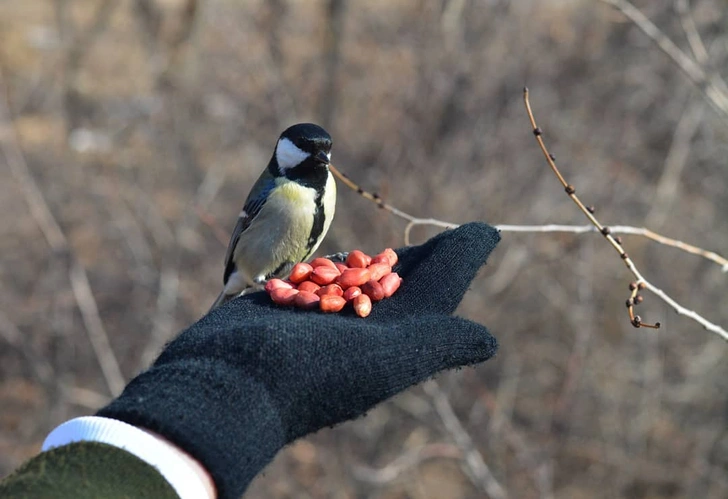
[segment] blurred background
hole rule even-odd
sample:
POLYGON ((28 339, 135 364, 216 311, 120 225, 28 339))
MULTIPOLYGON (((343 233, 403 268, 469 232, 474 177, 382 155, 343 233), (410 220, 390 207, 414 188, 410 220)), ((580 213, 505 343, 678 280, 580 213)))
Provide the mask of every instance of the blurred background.
MULTIPOLYGON (((713 109, 700 89, 646 35, 613 6, 599 0, 250 0, 32 0, 0 2, 0 469, 2 477, 36 452, 49 429, 71 417, 90 414, 154 359, 166 341, 204 314, 220 290, 226 241, 250 186, 268 160, 280 130, 298 121, 320 122, 334 137, 333 163, 349 176, 412 214, 460 223, 478 219, 494 224, 586 223, 546 165, 533 138, 522 101, 522 87, 528 84, 536 117, 565 175, 605 224, 640 225, 725 255, 728 251, 728 114, 713 109)), ((416 387, 373 410, 366 418, 324 431, 284 450, 248 490, 249 498, 552 498, 728 497, 728 345, 648 293, 638 311, 645 321, 661 321, 662 330, 633 329, 624 310, 631 276, 599 234, 503 233, 503 239, 458 312, 489 327, 501 344, 499 355, 484 365, 438 376, 439 386, 416 387)), ((687 307, 726 327, 726 274, 714 263, 640 238, 624 236, 625 247, 645 276, 687 307)), ((728 76, 728 3, 724 0, 634 0, 636 6, 708 74, 728 76)), ((405 224, 340 185, 336 218, 320 254, 357 247, 369 252, 402 245, 405 224)), ((423 241, 441 229, 416 227, 412 243, 423 241)))

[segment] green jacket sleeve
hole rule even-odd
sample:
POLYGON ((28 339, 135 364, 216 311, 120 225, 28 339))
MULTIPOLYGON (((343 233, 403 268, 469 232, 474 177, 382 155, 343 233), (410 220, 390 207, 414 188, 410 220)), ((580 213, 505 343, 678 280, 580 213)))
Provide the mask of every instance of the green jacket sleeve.
POLYGON ((31 459, 0 482, 0 498, 27 499, 72 499, 100 498, 111 499, 122 498, 179 499, 174 490, 154 467, 122 449, 98 442, 77 442, 44 452, 31 459))

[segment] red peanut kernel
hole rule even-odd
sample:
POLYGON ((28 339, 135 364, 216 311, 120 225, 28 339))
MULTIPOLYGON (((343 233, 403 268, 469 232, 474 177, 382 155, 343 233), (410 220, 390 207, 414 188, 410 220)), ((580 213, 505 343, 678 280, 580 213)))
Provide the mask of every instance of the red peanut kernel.
POLYGON ((370 280, 361 286, 362 293, 370 297, 373 302, 379 301, 384 298, 384 291, 382 285, 378 281, 370 280))
POLYGON ((398 256, 395 251, 391 248, 386 248, 381 254, 386 255, 389 261, 389 264, 392 268, 398 261, 398 256))
POLYGON ((319 307, 320 297, 314 293, 309 292, 305 291, 299 291, 297 295, 295 295, 294 300, 294 305, 299 308, 306 309, 314 309, 319 307))
POLYGON ((301 283, 309 278, 313 270, 312 266, 306 263, 296 263, 293 267, 290 273, 289 279, 292 283, 297 284, 301 283))
POLYGON ((384 294, 384 298, 388 298, 392 296, 396 290, 400 287, 402 280, 397 273, 390 273, 382 278, 379 282, 383 288, 384 294))
POLYGON ((347 302, 343 297, 334 295, 325 295, 320 298, 319 306, 321 311, 326 312, 337 312, 341 311, 347 302))
POLYGON ((333 268, 334 268, 335 270, 336 266, 333 261, 327 258, 322 257, 318 257, 311 261, 310 265, 314 268, 322 266, 333 268))
POLYGON ((354 286, 360 286, 372 278, 369 269, 357 268, 350 268, 343 272, 336 282, 344 289, 354 286))
POLYGON ((358 316, 362 317, 366 317, 370 314, 372 307, 372 303, 370 297, 362 293, 353 299, 353 306, 355 311, 358 316))
POLYGON ((274 289, 282 288, 289 289, 293 289, 293 285, 291 283, 275 278, 274 278, 267 281, 265 285, 265 291, 270 294, 274 289))
POLYGON ((330 267, 321 265, 321 266, 315 267, 311 275, 311 280, 318 284, 322 286, 330 284, 336 280, 341 274, 335 267, 330 267))
POLYGON ((305 291, 315 293, 322 287, 312 281, 305 281, 301 283, 300 283, 297 288, 300 291, 305 291))
POLYGON ((273 302, 279 305, 288 306, 293 305, 296 295, 299 293, 298 290, 291 288, 277 288, 270 292, 271 300, 272 298, 273 302))
POLYGON ((380 254, 373 257, 370 264, 379 264, 381 263, 389 265, 389 259, 386 255, 380 254))
POLYGON ((355 313, 361 317, 367 317, 371 312, 373 303, 392 296, 401 285, 403 279, 396 273, 392 272, 392 268, 398 261, 397 255, 390 247, 372 258, 360 250, 353 250, 347 255, 346 263, 334 262, 327 258, 317 258, 309 263, 297 263, 292 269, 288 280, 271 279, 266 283, 265 288, 274 303, 285 306, 293 305, 299 308, 308 310, 319 309, 323 312, 330 313, 340 312, 348 303, 352 303, 355 313))
POLYGON ((342 288, 337 284, 330 284, 320 288, 316 293, 320 296, 328 295, 343 296, 344 293, 342 288))
POLYGON ((392 270, 390 265, 386 263, 374 263, 369 265, 368 269, 370 272, 370 279, 378 281, 383 277, 391 272, 392 270))
POLYGON ((347 302, 352 300, 357 296, 361 294, 362 294, 361 288, 356 286, 355 286, 347 288, 343 295, 347 302))
POLYGON ((392 267, 398 262, 398 257, 392 248, 388 248, 383 251, 374 257, 372 259, 371 263, 387 263, 392 267))
POLYGON ((349 267, 356 268, 365 268, 369 265, 371 261, 371 257, 359 250, 354 250, 349 253, 347 257, 346 262, 349 267))

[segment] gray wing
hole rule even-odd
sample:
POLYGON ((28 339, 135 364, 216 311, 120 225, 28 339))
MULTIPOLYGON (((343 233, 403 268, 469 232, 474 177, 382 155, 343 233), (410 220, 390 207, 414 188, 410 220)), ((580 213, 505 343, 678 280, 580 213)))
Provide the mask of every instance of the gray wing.
POLYGON ((237 221, 228 246, 225 259, 224 284, 226 284, 230 276, 236 269, 234 258, 234 252, 241 235, 250 225, 265 203, 270 192, 275 186, 275 179, 266 168, 255 183, 246 200, 242 211, 237 221))

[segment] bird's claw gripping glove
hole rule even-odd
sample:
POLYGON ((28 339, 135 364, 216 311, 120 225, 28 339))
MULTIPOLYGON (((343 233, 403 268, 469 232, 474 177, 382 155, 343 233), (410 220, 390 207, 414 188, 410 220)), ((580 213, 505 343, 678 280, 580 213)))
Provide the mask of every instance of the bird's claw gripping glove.
POLYGON ((196 458, 212 475, 220 498, 240 497, 252 479, 282 447, 307 434, 359 416, 386 399, 446 369, 479 363, 496 354, 497 342, 483 326, 452 315, 477 272, 500 239, 498 230, 481 223, 471 223, 443 232, 422 245, 398 250, 399 263, 395 268, 404 281, 393 297, 374 304, 370 317, 358 318, 352 311, 332 314, 277 307, 263 291, 238 298, 211 312, 169 344, 150 369, 131 380, 121 396, 97 413, 160 433, 196 458))

